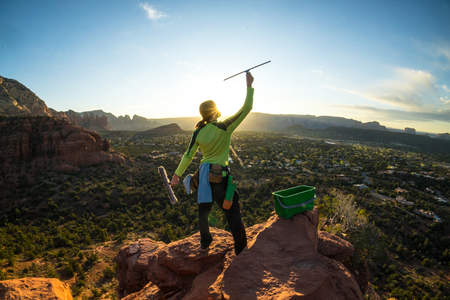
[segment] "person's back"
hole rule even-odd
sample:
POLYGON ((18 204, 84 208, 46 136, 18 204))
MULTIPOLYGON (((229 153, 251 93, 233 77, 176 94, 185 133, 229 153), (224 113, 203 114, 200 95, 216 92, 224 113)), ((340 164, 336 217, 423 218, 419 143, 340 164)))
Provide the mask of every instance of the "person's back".
POLYGON ((222 122, 216 121, 220 117, 220 113, 212 100, 205 101, 200 106, 200 113, 203 118, 197 125, 188 148, 183 157, 171 181, 171 185, 178 184, 180 178, 193 158, 199 147, 201 148, 203 156, 199 170, 199 185, 198 189, 199 217, 199 224, 201 236, 201 251, 207 250, 212 241, 211 235, 209 231, 208 216, 214 200, 226 215, 235 243, 235 251, 238 255, 247 245, 245 230, 241 217, 239 202, 239 194, 235 190, 233 198, 233 203, 229 209, 223 209, 223 203, 228 182, 230 171, 228 167, 228 160, 232 133, 237 128, 252 109, 254 88, 252 88, 253 78, 251 73, 247 73, 246 79, 247 85, 247 94, 244 105, 236 114, 222 122), (226 176, 220 175, 221 180, 216 182, 209 177, 210 169, 217 168, 217 165, 226 176))

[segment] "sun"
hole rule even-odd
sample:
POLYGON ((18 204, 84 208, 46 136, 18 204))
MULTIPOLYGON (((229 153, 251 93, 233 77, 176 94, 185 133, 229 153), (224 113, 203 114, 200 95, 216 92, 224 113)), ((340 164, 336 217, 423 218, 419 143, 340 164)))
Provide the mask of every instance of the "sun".
POLYGON ((242 78, 237 77, 227 81, 219 80, 217 78, 213 78, 193 76, 189 76, 185 81, 182 91, 182 100, 189 108, 185 110, 186 115, 195 116, 199 116, 198 107, 204 101, 213 99, 222 115, 219 119, 219 121, 234 114, 243 106, 246 95, 246 90, 245 75, 242 75, 242 78))

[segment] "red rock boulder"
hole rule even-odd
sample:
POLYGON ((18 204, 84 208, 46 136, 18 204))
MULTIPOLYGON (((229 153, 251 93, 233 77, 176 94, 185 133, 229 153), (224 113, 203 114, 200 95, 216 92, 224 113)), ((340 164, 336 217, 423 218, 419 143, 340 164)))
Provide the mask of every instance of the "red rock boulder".
MULTIPOLYGON (((214 283, 222 286, 221 295, 223 299, 340 299, 363 299, 357 283, 350 273, 340 262, 321 255, 317 252, 318 242, 318 210, 299 214, 290 219, 283 219, 276 215, 272 216, 266 223, 265 228, 255 237, 255 241, 251 247, 240 254, 225 271, 221 282, 214 283)), ((218 299, 219 295, 213 295, 218 299)))
POLYGON ((341 238, 331 233, 323 231, 319 231, 319 235, 318 252, 323 255, 328 257, 342 262, 343 261, 354 253, 354 249, 353 245, 341 238))
MULTIPOLYGON (((144 256, 138 254, 142 246, 140 241, 122 249, 117 256, 119 287, 119 297, 127 300, 154 299, 186 300, 207 299, 316 299, 362 299, 362 292, 354 276, 339 260, 346 260, 353 252, 353 247, 347 242, 329 233, 318 233, 317 228, 319 211, 315 210, 301 213, 289 219, 283 219, 274 214, 266 223, 256 225, 248 229, 248 247, 238 256, 234 256, 232 236, 221 229, 211 228, 214 240, 207 254, 199 252, 199 234, 195 234, 187 239, 160 246, 144 256), (146 255, 149 260, 145 265, 146 255)), ((145 242, 155 246, 155 242, 149 240, 145 242)))
POLYGON ((5 300, 38 300, 36 299, 45 300, 71 300, 73 299, 68 285, 55 278, 24 278, 18 279, 0 281, 0 299, 5 300))

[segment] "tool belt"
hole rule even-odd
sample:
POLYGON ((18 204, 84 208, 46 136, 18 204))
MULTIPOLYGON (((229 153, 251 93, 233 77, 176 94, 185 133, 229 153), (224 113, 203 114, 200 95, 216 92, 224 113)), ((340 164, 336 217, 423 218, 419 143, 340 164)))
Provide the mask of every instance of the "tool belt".
POLYGON ((209 181, 213 183, 220 183, 222 180, 222 178, 228 176, 231 172, 228 166, 223 167, 222 165, 218 164, 210 164, 209 181))
MULTIPOLYGON (((222 165, 218 164, 210 164, 209 179, 210 182, 215 183, 220 183, 222 180, 222 178, 227 176, 231 174, 231 169, 227 166, 223 167, 222 165)), ((199 170, 197 170, 193 175, 190 182, 191 188, 192 190, 197 189, 198 189, 199 183, 199 170)))

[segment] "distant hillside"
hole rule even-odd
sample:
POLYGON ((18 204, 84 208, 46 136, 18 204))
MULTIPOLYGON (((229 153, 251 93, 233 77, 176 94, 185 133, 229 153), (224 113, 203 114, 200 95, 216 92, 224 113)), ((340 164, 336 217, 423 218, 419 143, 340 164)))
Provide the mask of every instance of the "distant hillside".
MULTIPOLYGON (((156 119, 150 119, 140 116, 134 114, 132 118, 128 115, 116 117, 114 114, 99 110, 80 112, 76 112, 72 110, 65 112, 58 112, 51 108, 47 107, 44 101, 25 86, 16 80, 5 78, 0 76, 0 115, 14 116, 19 115, 51 116, 61 119, 65 119, 75 124, 91 130, 100 131, 118 130, 125 131, 144 131, 164 125, 176 123, 184 130, 192 131, 199 120, 201 116, 193 117, 168 118, 156 119)), ((313 130, 324 129, 332 127, 341 127, 378 130, 387 132, 387 128, 376 121, 364 123, 356 120, 340 117, 305 115, 278 115, 254 112, 249 114, 238 128, 241 131, 278 131, 283 130, 290 126, 300 125, 313 130)), ((437 136, 441 139, 449 139, 449 133, 442 133, 437 136)), ((219 121, 226 119, 223 116, 219 121)))
POLYGON ((186 132, 182 130, 178 124, 172 123, 173 124, 165 125, 152 129, 148 130, 142 133, 182 133, 186 132))
POLYGON ((196 117, 185 117, 171 118, 151 119, 161 124, 162 125, 168 125, 174 123, 178 124, 183 130, 193 131, 198 121, 200 121, 201 117, 200 116, 196 117))
POLYGON ((371 129, 383 130, 387 130, 386 127, 381 125, 377 122, 371 122, 365 123, 356 120, 339 117, 304 115, 275 115, 263 113, 250 113, 248 117, 244 120, 239 129, 249 131, 278 131, 292 125, 302 125, 310 129, 324 129, 330 127, 347 127, 371 129))
POLYGON ((139 133, 134 137, 139 138, 146 138, 150 137, 154 135, 158 135, 163 134, 163 135, 170 134, 189 134, 192 132, 190 131, 185 131, 180 128, 177 124, 173 123, 172 124, 160 126, 160 127, 155 128, 139 133))
POLYGON ((301 133, 308 133, 312 131, 308 128, 302 125, 296 124, 298 125, 292 125, 285 128, 281 130, 282 132, 298 134, 301 133))
POLYGON ((282 132, 294 134, 300 134, 312 137, 330 138, 334 139, 349 140, 360 142, 369 142, 374 143, 388 147, 400 147, 405 146, 414 148, 417 150, 435 153, 450 153, 450 140, 432 138, 428 136, 411 134, 404 132, 397 132, 368 129, 339 127, 331 127, 324 129, 312 130, 300 125, 295 125, 284 128, 282 132))
MULTIPOLYGON (((383 130, 387 130, 386 127, 381 125, 377 121, 365 123, 351 119, 339 117, 321 116, 317 117, 312 115, 277 115, 251 112, 238 128, 237 130, 244 131, 279 131, 291 125, 302 125, 310 129, 323 129, 334 126, 337 127, 348 127, 383 130)), ((183 130, 193 130, 200 117, 186 117, 184 118, 176 118, 154 119, 155 120, 162 124, 177 123, 183 130)), ((223 117, 219 119, 219 121, 223 120, 227 117, 223 117)))

